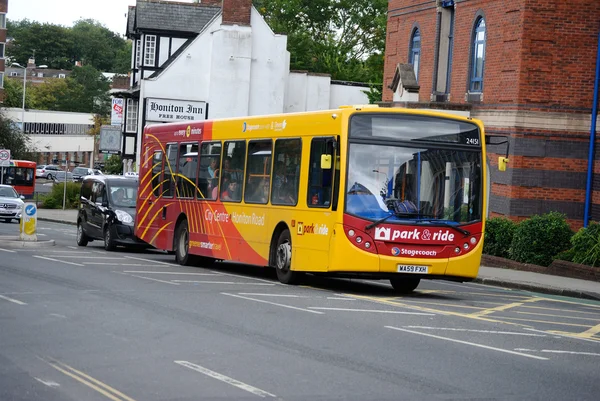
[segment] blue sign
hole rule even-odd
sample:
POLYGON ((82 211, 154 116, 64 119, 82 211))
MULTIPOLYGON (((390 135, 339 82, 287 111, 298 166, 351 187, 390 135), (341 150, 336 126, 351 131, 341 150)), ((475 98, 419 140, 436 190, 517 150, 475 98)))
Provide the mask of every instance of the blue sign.
POLYGON ((25 209, 25 214, 26 212, 27 216, 32 216, 36 214, 37 209, 35 205, 31 204, 28 204, 25 209))

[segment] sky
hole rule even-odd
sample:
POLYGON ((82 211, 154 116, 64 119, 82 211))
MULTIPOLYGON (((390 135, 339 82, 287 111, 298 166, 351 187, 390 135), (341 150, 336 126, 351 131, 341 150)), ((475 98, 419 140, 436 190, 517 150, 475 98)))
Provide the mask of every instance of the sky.
MULTIPOLYGON (((44 23, 50 23, 69 27, 73 25, 74 21, 81 19, 95 19, 112 31, 122 36, 125 35, 128 6, 135 5, 136 0, 8 0, 8 7, 7 18, 10 20, 18 20, 27 19, 44 23)), ((180 0, 178 1, 191 2, 193 0, 180 0)))

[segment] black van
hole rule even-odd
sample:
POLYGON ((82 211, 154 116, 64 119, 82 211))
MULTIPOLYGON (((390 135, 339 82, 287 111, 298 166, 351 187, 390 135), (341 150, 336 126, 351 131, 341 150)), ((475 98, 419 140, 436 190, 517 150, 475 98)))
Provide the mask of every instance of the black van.
POLYGON ((110 175, 85 176, 81 187, 79 208, 77 222, 77 245, 86 246, 89 241, 98 240, 104 240, 104 248, 109 251, 114 250, 117 245, 138 247, 145 244, 134 236, 134 226, 138 185, 138 177, 108 176, 110 175))

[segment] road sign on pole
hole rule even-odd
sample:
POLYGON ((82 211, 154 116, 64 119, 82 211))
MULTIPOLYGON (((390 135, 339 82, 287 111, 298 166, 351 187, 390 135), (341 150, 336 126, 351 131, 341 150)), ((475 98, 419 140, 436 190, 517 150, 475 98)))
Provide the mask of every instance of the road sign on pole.
POLYGON ((0 149, 0 166, 10 166, 10 162, 11 156, 10 150, 6 149, 0 149))

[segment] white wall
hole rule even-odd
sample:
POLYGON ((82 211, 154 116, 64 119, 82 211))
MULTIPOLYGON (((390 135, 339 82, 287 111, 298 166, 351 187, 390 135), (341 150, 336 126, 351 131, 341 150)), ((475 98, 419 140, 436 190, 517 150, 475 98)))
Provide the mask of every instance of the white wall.
POLYGON ((306 106, 305 111, 310 111, 325 110, 329 109, 330 90, 331 80, 330 76, 326 75, 314 75, 308 74, 306 90, 307 94, 306 99, 306 106))
MULTIPOLYGON (((93 124, 93 114, 85 113, 39 110, 25 110, 25 122, 40 123, 54 123, 77 124, 93 124)), ((22 108, 4 108, 3 110, 8 118, 20 123, 22 116, 22 108)))
POLYGON ((284 112, 289 113, 305 111, 307 93, 306 89, 307 85, 307 73, 295 72, 290 72, 288 76, 286 91, 285 95, 284 112))
POLYGON ((73 136, 63 135, 30 135, 32 147, 39 152, 92 152, 94 149, 94 144, 93 137, 88 135, 77 135, 73 136))
POLYGON ((368 104, 369 100, 367 95, 362 91, 368 91, 368 87, 355 86, 336 84, 331 84, 331 96, 329 102, 329 107, 333 109, 338 108, 343 105, 353 105, 368 104))
POLYGON ((158 66, 162 66, 163 63, 167 61, 170 55, 169 52, 169 44, 170 40, 169 37, 160 37, 159 44, 159 55, 158 66))
POLYGON ((187 40, 188 39, 176 38, 172 38, 171 49, 171 54, 175 53, 187 40))
POLYGON ((278 113, 283 111, 286 82, 289 69, 289 59, 290 55, 287 49, 287 36, 274 34, 258 11, 252 7, 251 19, 252 33, 252 55, 250 87, 249 115, 260 115, 278 113))

